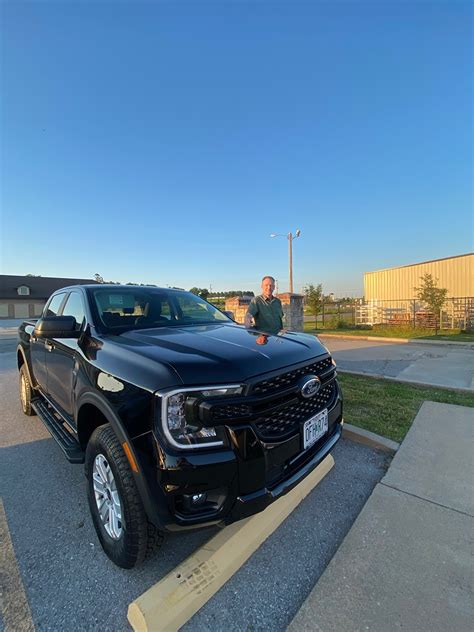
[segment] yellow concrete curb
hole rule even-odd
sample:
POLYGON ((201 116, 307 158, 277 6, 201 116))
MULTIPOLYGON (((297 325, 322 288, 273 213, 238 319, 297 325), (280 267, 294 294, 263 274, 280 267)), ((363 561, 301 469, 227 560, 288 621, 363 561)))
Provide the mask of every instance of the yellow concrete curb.
POLYGON ((286 495, 269 506, 264 512, 230 525, 221 531, 160 581, 129 605, 128 610, 128 619, 135 632, 174 632, 186 623, 226 582, 258 548, 325 476, 333 468, 334 460, 330 454, 302 482, 286 495))

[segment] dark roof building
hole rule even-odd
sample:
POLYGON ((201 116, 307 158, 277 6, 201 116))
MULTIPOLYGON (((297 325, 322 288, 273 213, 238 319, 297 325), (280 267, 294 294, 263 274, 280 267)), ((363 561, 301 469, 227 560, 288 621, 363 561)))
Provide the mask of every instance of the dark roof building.
POLYGON ((97 282, 90 279, 79 279, 33 276, 0 275, 0 318, 22 318, 39 316, 46 301, 53 292, 63 287, 81 284, 93 284, 97 282))
POLYGON ((0 275, 0 299, 22 299, 26 300, 33 299, 45 300, 56 290, 70 285, 87 284, 95 283, 95 281, 90 279, 79 279, 32 276, 0 275))

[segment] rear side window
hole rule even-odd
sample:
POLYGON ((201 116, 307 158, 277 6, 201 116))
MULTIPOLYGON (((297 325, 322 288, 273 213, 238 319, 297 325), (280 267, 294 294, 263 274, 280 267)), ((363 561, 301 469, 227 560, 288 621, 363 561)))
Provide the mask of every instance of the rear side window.
POLYGON ((52 297, 51 301, 47 305, 43 314, 44 317, 52 317, 58 315, 59 309, 65 296, 65 293, 61 293, 52 297))
POLYGON ((76 330, 80 330, 85 317, 85 313, 82 300, 80 294, 76 292, 72 292, 69 296, 67 300, 64 308, 62 314, 64 316, 73 316, 76 321, 76 330))

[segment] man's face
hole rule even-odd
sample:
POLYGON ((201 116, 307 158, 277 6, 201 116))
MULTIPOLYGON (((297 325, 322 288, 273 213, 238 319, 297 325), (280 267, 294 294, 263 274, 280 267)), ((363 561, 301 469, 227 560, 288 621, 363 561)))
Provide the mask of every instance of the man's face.
POLYGON ((265 278, 262 282, 261 287, 263 296, 268 299, 272 296, 275 286, 274 282, 269 278, 265 278))

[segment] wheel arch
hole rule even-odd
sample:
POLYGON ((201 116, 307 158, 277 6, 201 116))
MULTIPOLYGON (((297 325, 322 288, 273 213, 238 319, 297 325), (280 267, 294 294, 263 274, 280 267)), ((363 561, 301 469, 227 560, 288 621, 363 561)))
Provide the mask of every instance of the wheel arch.
POLYGON ((109 422, 123 448, 127 443, 127 451, 124 447, 125 454, 129 451, 137 467, 138 471, 134 469, 127 454, 135 482, 148 518, 157 526, 161 524, 150 491, 148 484, 142 470, 138 456, 126 429, 120 418, 110 405, 94 392, 88 392, 80 397, 77 403, 77 427, 78 437, 81 447, 85 450, 91 435, 98 426, 109 422))
POLYGON ((19 371, 21 367, 21 366, 26 363, 25 356, 24 358, 24 353, 21 347, 18 347, 17 350, 17 367, 19 371))
POLYGON ((17 366, 18 372, 22 366, 25 366, 28 376, 29 381, 32 386, 37 383, 32 379, 32 374, 26 354, 22 346, 18 344, 17 351, 17 366))

